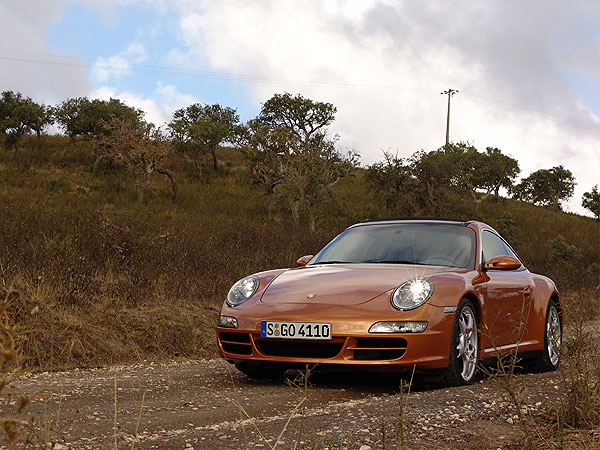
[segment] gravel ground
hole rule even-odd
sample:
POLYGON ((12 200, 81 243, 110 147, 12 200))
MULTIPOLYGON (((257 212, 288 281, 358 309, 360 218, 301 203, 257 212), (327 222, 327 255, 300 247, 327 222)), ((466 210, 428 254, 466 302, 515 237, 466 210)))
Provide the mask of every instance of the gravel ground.
MULTIPOLYGON (((304 391, 283 382, 251 380, 223 360, 154 363, 25 375, 16 384, 26 393, 39 392, 24 417, 34 417, 40 430, 47 429, 55 449, 90 449, 113 448, 134 448, 195 449, 271 449, 284 429, 276 449, 363 449, 397 448, 397 427, 404 426, 404 448, 447 448, 454 449, 477 448, 518 448, 519 428, 515 410, 503 400, 502 389, 498 380, 482 379, 467 387, 441 389, 431 384, 418 383, 408 397, 399 393, 400 377, 388 374, 314 374, 306 399, 299 408, 294 409, 304 397, 304 391), (399 408, 404 400, 406 404, 403 421, 399 408)), ((515 380, 526 402, 525 414, 537 414, 560 390, 560 372, 540 374, 517 374, 515 380)), ((12 412, 15 406, 0 403, 2 417, 12 412)))

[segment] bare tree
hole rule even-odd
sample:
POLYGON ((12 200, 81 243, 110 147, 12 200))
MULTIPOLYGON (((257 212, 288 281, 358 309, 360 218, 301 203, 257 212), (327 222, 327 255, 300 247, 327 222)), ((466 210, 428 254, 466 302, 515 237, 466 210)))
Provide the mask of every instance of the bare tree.
POLYGON ((248 124, 245 141, 250 168, 254 179, 265 187, 265 208, 269 214, 270 199, 276 187, 280 185, 280 191, 287 199, 294 225, 299 225, 300 211, 306 211, 310 228, 314 232, 318 209, 328 200, 333 199, 333 187, 341 177, 345 176, 358 162, 358 154, 350 152, 345 156, 336 149, 337 137, 331 138, 327 137, 327 128, 334 120, 336 109, 332 104, 314 101, 299 95, 294 96, 286 93, 275 95, 264 103, 258 118, 248 124))
MULTIPOLYGON (((66 99, 54 109, 53 114, 57 123, 71 139, 83 139, 97 144, 107 132, 105 124, 116 118, 128 123, 132 126, 143 126, 144 111, 127 105, 118 99, 111 98, 110 100, 90 99, 86 97, 66 99)), ((98 168, 103 159, 109 157, 95 147, 95 160, 92 171, 95 177, 98 168)))
POLYGON ((283 182, 283 168, 292 154, 297 153, 300 139, 286 128, 278 126, 272 127, 264 124, 257 120, 252 120, 248 124, 241 140, 242 148, 251 172, 251 176, 255 183, 263 186, 264 190, 263 204, 267 217, 271 218, 271 200, 276 188, 283 182))
POLYGON ((171 182, 172 192, 172 200, 175 201, 178 187, 173 174, 163 166, 164 159, 170 151, 170 144, 160 128, 156 128, 154 125, 145 123, 136 123, 124 118, 114 118, 104 124, 105 133, 101 133, 95 140, 98 146, 100 155, 113 159, 117 162, 125 165, 134 177, 137 190, 137 200, 141 205, 145 191, 150 185, 150 176, 154 172, 168 176, 171 182))
MULTIPOLYGON (((298 213, 299 206, 307 213, 310 231, 314 233, 316 225, 316 218, 318 210, 327 200, 334 200, 333 186, 342 178, 348 174, 350 170, 358 165, 359 154, 351 151, 343 154, 335 148, 336 139, 326 139, 322 136, 317 136, 304 143, 300 151, 291 154, 281 165, 283 188, 290 202, 293 216, 298 213)), ((297 221, 297 216, 293 218, 297 221)))

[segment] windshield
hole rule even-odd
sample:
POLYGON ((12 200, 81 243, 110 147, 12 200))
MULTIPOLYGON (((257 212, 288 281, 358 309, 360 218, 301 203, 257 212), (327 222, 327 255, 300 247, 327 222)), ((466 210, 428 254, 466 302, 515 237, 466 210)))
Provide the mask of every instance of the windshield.
POLYGON ((474 230, 461 225, 434 223, 377 223, 354 227, 343 232, 324 248, 310 261, 309 265, 322 264, 349 263, 384 263, 434 265, 463 268, 474 268, 476 239, 474 230))

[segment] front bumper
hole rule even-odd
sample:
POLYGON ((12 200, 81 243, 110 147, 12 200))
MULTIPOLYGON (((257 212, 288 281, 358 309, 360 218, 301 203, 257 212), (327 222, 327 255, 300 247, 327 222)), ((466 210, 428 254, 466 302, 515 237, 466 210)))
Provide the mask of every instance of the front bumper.
POLYGON ((372 367, 385 367, 410 370, 414 367, 419 370, 432 370, 448 367, 450 341, 455 313, 444 313, 444 308, 427 304, 415 310, 402 312, 395 309, 376 314, 366 305, 347 306, 321 305, 310 305, 310 310, 303 304, 285 306, 258 304, 246 310, 224 306, 221 314, 236 317, 239 325, 237 329, 217 327, 218 355, 235 362, 274 363, 292 366, 308 364, 372 367), (332 326, 332 339, 327 341, 313 340, 294 340, 262 338, 260 334, 260 324, 261 320, 319 322, 330 322, 332 326), (427 329, 421 333, 368 333, 372 323, 383 321, 428 321, 427 329))

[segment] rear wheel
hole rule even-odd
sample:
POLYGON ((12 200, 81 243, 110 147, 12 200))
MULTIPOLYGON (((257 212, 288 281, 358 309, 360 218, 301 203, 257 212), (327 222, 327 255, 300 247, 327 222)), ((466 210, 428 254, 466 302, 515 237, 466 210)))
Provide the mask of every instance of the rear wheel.
POLYGON ((560 320, 560 311, 557 303, 554 299, 550 299, 548 306, 546 316, 544 338, 544 348, 540 357, 530 362, 529 367, 534 371, 540 372, 553 371, 559 367, 560 361, 560 354, 562 343, 562 330, 560 320))
POLYGON ((259 365, 242 363, 234 364, 238 370, 243 373, 250 378, 259 380, 263 380, 267 379, 276 380, 282 379, 287 369, 280 367, 268 367, 259 365))
POLYGON ((477 316, 473 304, 468 299, 462 299, 457 307, 451 339, 449 364, 443 376, 443 383, 449 386, 456 386, 472 384, 475 378, 476 370, 478 361, 479 343, 478 327, 477 316))

